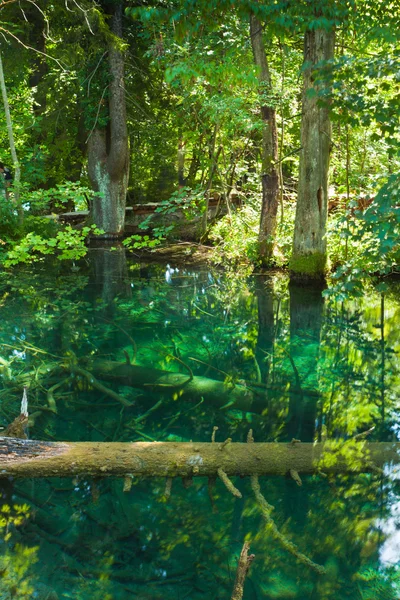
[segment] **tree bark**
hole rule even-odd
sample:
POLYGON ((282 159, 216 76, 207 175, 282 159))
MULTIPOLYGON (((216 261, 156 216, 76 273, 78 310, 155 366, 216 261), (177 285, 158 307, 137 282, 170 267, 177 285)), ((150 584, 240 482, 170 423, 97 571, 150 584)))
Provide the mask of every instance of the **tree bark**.
POLYGON ((389 463, 398 464, 400 460, 400 443, 359 443, 362 453, 358 448, 353 462, 350 449, 341 454, 326 450, 324 455, 324 444, 300 443, 236 443, 116 442, 47 442, 4 437, 0 437, 0 476, 27 477, 68 477, 82 475, 101 477, 129 475, 151 477, 185 477, 200 476, 215 477, 221 469, 228 476, 273 475, 287 475, 291 470, 299 473, 310 474, 318 472, 321 459, 329 452, 331 458, 323 464, 323 473, 352 473, 373 471, 389 463))
MULTIPOLYGON (((125 220, 126 195, 129 175, 129 155, 124 82, 124 60, 122 52, 114 38, 109 45, 109 70, 111 79, 108 92, 109 123, 107 128, 100 128, 95 126, 88 139, 88 173, 93 189, 98 193, 98 197, 93 200, 91 210, 91 218, 94 224, 105 232, 103 237, 112 238, 121 236, 124 232, 125 220)), ((115 8, 112 18, 112 34, 122 42, 122 1, 115 8)))
POLYGON ((259 234, 259 251, 262 262, 267 265, 273 254, 279 196, 278 147, 278 140, 275 109, 271 103, 267 104, 264 96, 271 93, 272 87, 271 80, 262 34, 262 27, 260 21, 253 13, 250 17, 250 33, 255 65, 258 71, 261 105, 261 115, 263 122, 262 159, 262 203, 259 234))
POLYGON ((14 138, 13 129, 5 81, 2 61, 0 52, 0 84, 2 95, 5 115, 10 147, 11 155, 13 161, 14 173, 14 198, 18 212, 21 225, 22 224, 23 218, 23 210, 19 203, 20 188, 21 172, 16 150, 14 138))
POLYGON ((290 264, 292 278, 310 279, 324 279, 327 263, 326 238, 325 239, 328 201, 328 175, 331 139, 331 126, 328 106, 321 106, 318 96, 319 85, 314 83, 315 70, 318 63, 332 59, 334 55, 334 30, 321 30, 306 30, 304 42, 304 59, 302 105, 301 142, 298 195, 296 213, 293 252, 290 264))

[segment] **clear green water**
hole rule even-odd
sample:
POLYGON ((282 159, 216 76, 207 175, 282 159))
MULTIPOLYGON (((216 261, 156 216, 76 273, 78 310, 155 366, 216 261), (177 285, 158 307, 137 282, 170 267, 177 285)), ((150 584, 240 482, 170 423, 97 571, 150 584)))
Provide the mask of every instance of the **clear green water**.
MULTIPOLYGON (((399 432, 399 342, 400 288, 395 281, 384 296, 368 288, 363 299, 342 304, 326 303, 319 291, 289 286, 285 275, 237 277, 206 269, 179 266, 179 272, 163 265, 127 263, 123 254, 97 251, 78 268, 41 266, 33 273, 0 275, 0 424, 6 426, 18 414, 24 382, 29 384, 30 413, 34 414, 28 435, 34 439, 77 441, 177 440, 210 441, 213 427, 218 425, 217 440, 244 441, 250 427, 257 441, 347 439, 374 426, 370 440, 396 440, 399 432), (127 356, 138 365, 179 371, 246 386, 258 395, 255 412, 246 412, 205 397, 181 398, 102 380, 103 384, 135 404, 127 409, 103 392, 92 389, 85 378, 70 375, 72 363, 88 369, 94 357, 126 362, 127 356), (142 421, 136 421, 162 398, 162 404, 142 421)), ((260 478, 262 493, 274 507, 273 518, 280 531, 312 560, 326 567, 328 574, 320 576, 300 563, 279 544, 264 523, 247 478, 234 481, 244 498, 235 500, 218 480, 210 500, 207 480, 199 478, 187 489, 180 480, 174 480, 169 502, 165 501, 165 480, 135 480, 130 493, 124 493, 122 479, 60 479, 4 481, 1 486, 0 598, 153 599, 230 599, 238 556, 244 539, 249 540, 255 557, 246 583, 244 600, 325 599, 395 600, 400 598, 400 574, 397 570, 400 554, 400 488, 395 478, 375 473, 349 476, 303 477, 302 488, 286 477, 260 478)))

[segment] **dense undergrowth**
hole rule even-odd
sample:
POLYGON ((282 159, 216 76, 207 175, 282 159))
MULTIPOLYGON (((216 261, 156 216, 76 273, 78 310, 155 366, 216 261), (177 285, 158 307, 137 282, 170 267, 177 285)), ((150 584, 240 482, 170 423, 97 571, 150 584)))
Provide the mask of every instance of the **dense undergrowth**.
MULTIPOLYGON (((356 197, 340 204, 329 214, 326 238, 328 247, 330 287, 328 293, 336 295, 339 299, 350 293, 361 294, 365 277, 378 275, 382 277, 399 271, 400 209, 400 176, 392 175, 374 197, 367 202, 368 207, 363 210, 356 197)), ((62 260, 78 260, 87 254, 87 238, 102 232, 91 224, 78 228, 60 225, 53 219, 37 215, 46 199, 58 192, 50 190, 43 195, 33 194, 25 220, 20 222, 18 212, 10 199, 0 198, 0 260, 5 267, 36 262, 51 254, 62 260)), ((254 189, 244 191, 241 206, 231 207, 228 213, 210 223, 206 235, 201 238, 214 247, 210 258, 214 264, 237 270, 244 269, 248 271, 260 267, 258 241, 260 201, 254 189)), ((154 250, 179 238, 186 226, 200 221, 204 204, 198 202, 202 197, 201 190, 191 190, 187 187, 159 205, 155 215, 143 223, 142 232, 125 239, 124 244, 128 250, 154 250)), ((294 227, 296 206, 294 197, 288 197, 282 202, 278 219, 274 254, 270 264, 271 268, 287 268, 290 260, 294 227)), ((77 199, 76 208, 81 208, 83 195, 88 193, 87 189, 78 190, 75 185, 70 188, 64 186, 58 193, 66 194, 65 199, 69 202, 74 194, 77 199)))

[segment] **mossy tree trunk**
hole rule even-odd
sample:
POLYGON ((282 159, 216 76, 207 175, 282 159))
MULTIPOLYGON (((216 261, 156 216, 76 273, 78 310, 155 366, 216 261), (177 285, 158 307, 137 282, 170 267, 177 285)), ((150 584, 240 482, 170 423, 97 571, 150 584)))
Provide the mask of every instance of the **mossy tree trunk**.
POLYGON ((324 278, 327 265, 326 227, 328 198, 328 175, 331 140, 331 126, 328 106, 322 105, 318 93, 321 85, 315 82, 315 69, 320 62, 332 59, 334 55, 334 30, 319 29, 306 31, 304 41, 304 52, 300 164, 298 193, 292 258, 290 264, 292 278, 313 279, 324 278))
POLYGON ((113 238, 121 236, 124 232, 125 220, 126 196, 129 172, 129 155, 124 82, 124 59, 120 45, 122 41, 122 27, 123 7, 121 1, 113 9, 111 29, 115 37, 109 41, 108 60, 108 66, 110 74, 110 81, 108 89, 108 111, 109 121, 107 127, 95 127, 90 133, 88 140, 88 172, 93 189, 98 193, 98 197, 93 200, 91 210, 91 218, 94 224, 105 232, 104 237, 113 238))
POLYGON ((247 443, 212 442, 206 443, 182 442, 48 442, 5 437, 0 437, 0 469, 2 477, 69 477, 83 474, 97 477, 118 476, 168 477, 219 476, 226 482, 226 476, 275 475, 284 475, 294 471, 301 473, 316 473, 321 465, 325 473, 352 473, 373 471, 389 462, 398 465, 400 453, 400 443, 370 443, 360 442, 356 452, 332 450, 323 444, 247 443), (328 452, 330 456, 324 461, 328 452))
POLYGON ((271 100, 272 86, 268 63, 263 40, 262 24, 255 15, 251 13, 250 20, 250 33, 255 65, 258 71, 261 107, 261 114, 263 122, 263 132, 261 153, 262 159, 262 203, 259 234, 259 250, 261 261, 265 264, 269 264, 273 253, 279 198, 278 146, 278 139, 276 121, 276 112, 271 100))

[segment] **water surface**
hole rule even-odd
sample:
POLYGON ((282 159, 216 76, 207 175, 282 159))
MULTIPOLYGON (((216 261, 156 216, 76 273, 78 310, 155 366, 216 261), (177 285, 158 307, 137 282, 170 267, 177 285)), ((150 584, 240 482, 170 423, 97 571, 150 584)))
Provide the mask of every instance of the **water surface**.
MULTIPOLYGON (((400 288, 395 281, 383 295, 368 287, 363 298, 342 303, 326 302, 320 290, 291 286, 283 274, 247 277, 210 269, 127 261, 123 252, 96 251, 78 267, 41 265, 31 272, 0 275, 0 421, 5 428, 18 414, 24 384, 29 385, 30 438, 69 441, 210 441, 215 426, 218 440, 244 441, 251 427, 257 441, 292 441, 349 440, 372 427, 371 441, 396 441, 399 431, 399 332, 400 288), (257 396, 257 402, 240 410, 234 404, 205 396, 188 397, 146 386, 137 388, 96 376, 103 384, 133 404, 130 408, 95 388, 75 368, 89 370, 99 358, 201 376, 226 383, 226 387, 243 386, 257 396)), ((256 556, 246 583, 244 599, 397 600, 400 596, 399 486, 394 476, 373 474, 304 477, 301 488, 289 477, 260 477, 262 493, 274 508, 272 516, 280 532, 314 562, 327 568, 321 576, 291 556, 266 526, 247 478, 234 480, 243 497, 235 500, 218 480, 211 490, 206 479, 174 480, 170 499, 165 498, 165 480, 135 479, 130 493, 123 492, 122 479, 50 479, 2 481, 0 598, 156 599, 227 599, 231 597, 238 554, 245 538, 256 556)))

